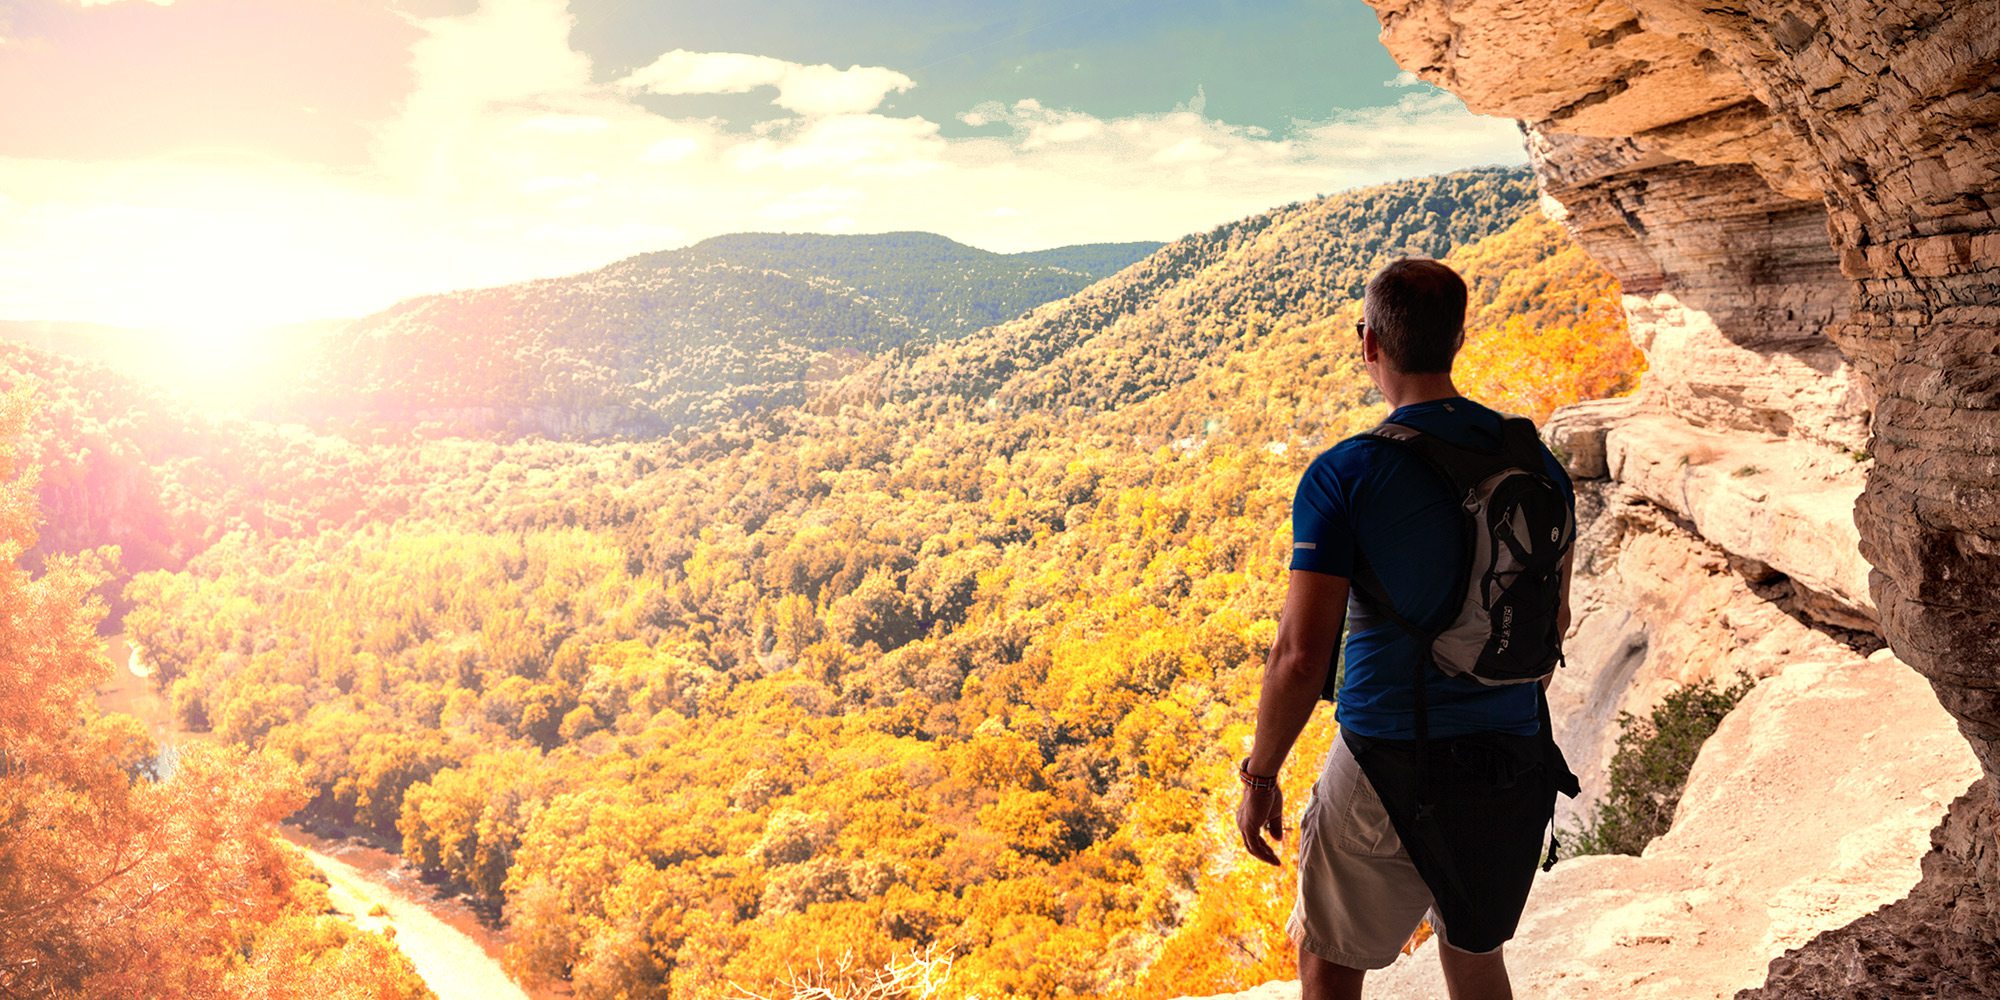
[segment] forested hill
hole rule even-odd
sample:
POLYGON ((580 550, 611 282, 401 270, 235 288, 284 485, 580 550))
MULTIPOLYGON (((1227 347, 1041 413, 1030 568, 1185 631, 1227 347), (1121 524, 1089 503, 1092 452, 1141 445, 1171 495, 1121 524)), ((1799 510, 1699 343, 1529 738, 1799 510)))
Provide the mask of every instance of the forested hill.
POLYGON ((1171 243, 1132 267, 1070 297, 950 344, 901 350, 859 379, 861 394, 906 402, 942 396, 1015 408, 1074 406, 1094 410, 1130 405, 1186 381, 1277 326, 1311 324, 1358 300, 1368 276, 1382 264, 1404 255, 1439 257, 1505 230, 1534 206, 1535 184, 1527 168, 1483 168, 1368 187, 1283 207, 1171 243))
POLYGON ((583 275, 419 298, 355 322, 326 339, 304 378, 304 396, 286 407, 340 423, 434 424, 453 433, 539 433, 552 436, 645 435, 805 400, 810 385, 841 375, 889 347, 954 338, 1072 293, 1144 256, 1158 244, 1107 244, 998 255, 923 232, 861 236, 746 234, 715 238, 688 248, 638 256, 583 275))
MULTIPOLYGON (((1134 269, 964 342, 896 352, 839 387, 846 406, 779 407, 665 438, 587 441, 315 435, 295 427, 212 426, 228 446, 165 436, 171 413, 131 407, 119 383, 36 351, 0 350, 0 389, 29 384, 53 416, 30 427, 66 544, 124 541, 160 555, 124 589, 126 631, 179 721, 251 760, 294 762, 306 818, 368 831, 508 923, 508 967, 529 982, 565 981, 579 998, 778 996, 794 974, 847 954, 864 970, 931 947, 952 961, 947 1000, 962 996, 1139 1000, 1222 992, 1293 974, 1283 930, 1291 873, 1247 861, 1225 819, 1283 589, 1287 509, 1300 473, 1326 443, 1382 417, 1356 356, 1352 298, 1373 263, 1406 251, 1439 253, 1466 276, 1474 297, 1461 383, 1469 394, 1528 411, 1631 389, 1638 366, 1611 280, 1529 203, 1524 173, 1488 170, 1377 188, 1291 207, 1165 247, 1134 269), (165 497, 136 540, 99 513, 141 487, 165 497)), ((831 240, 818 259, 846 276, 800 279, 783 268, 784 237, 743 237, 585 278, 624 296, 534 294, 579 310, 644 302, 634 283, 658 273, 767 276, 791 289, 863 280, 831 240)), ((519 360, 472 337, 430 345, 442 373, 519 360)), ((1313 760, 1333 733, 1314 726, 1299 753, 1313 760)), ((523 308, 525 286, 492 298, 494 310, 523 308)), ((1311 774, 1296 768, 1286 789, 1303 799, 1311 774)), ((890 309, 886 286, 855 306, 890 309)))

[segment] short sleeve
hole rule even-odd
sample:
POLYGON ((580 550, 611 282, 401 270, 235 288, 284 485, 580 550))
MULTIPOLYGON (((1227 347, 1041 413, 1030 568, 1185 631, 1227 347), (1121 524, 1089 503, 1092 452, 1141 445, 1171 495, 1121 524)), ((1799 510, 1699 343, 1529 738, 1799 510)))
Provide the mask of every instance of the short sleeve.
POLYGON ((1342 481, 1340 448, 1323 454, 1310 465, 1302 478, 1293 503, 1293 546, 1289 568, 1352 578, 1356 545, 1353 521, 1348 502, 1348 484, 1342 481))

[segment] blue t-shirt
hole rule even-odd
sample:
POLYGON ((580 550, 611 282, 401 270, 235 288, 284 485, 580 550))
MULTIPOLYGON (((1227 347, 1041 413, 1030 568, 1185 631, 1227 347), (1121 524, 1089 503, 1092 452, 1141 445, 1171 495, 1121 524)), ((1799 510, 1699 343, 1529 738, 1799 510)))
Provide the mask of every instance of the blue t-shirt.
MULTIPOLYGON (((1447 607, 1464 569, 1462 514, 1451 489, 1435 471, 1397 445, 1355 436, 1318 455, 1302 478, 1293 507, 1294 545, 1290 568, 1353 578, 1357 550, 1365 554, 1398 613, 1430 629, 1444 625, 1455 609, 1447 607)), ((1341 727, 1363 737, 1415 739, 1412 673, 1421 651, 1416 639, 1351 597, 1346 624, 1345 675, 1337 695, 1336 718, 1341 727)), ((1489 686, 1469 678, 1449 676, 1433 667, 1427 671, 1426 703, 1429 734, 1438 737, 1489 731, 1531 736, 1540 731, 1536 684, 1489 686)), ((1465 447, 1498 448, 1501 414, 1461 396, 1401 406, 1387 418, 1465 447)), ((1573 485, 1558 461, 1543 448, 1548 473, 1574 509, 1573 485)))

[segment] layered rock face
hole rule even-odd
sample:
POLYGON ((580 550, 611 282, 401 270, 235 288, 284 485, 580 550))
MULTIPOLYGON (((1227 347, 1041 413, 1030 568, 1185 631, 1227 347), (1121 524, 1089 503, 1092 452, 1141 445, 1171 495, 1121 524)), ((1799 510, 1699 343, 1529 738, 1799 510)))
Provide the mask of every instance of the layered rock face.
POLYGON ((1774 498, 1774 482, 1796 483, 1813 474, 1799 459, 1818 457, 1779 440, 1737 441, 1656 415, 1605 406, 1619 418, 1615 424, 1578 427, 1575 413, 1561 414, 1550 430, 1561 451, 1603 449, 1605 478, 1591 480, 1572 458, 1578 488, 1581 537, 1566 666, 1548 692, 1558 740, 1584 785, 1581 797, 1559 802, 1561 826, 1576 827, 1586 822, 1603 790, 1623 711, 1643 717, 1655 703, 1682 685, 1713 679, 1724 686, 1740 673, 1766 678, 1801 665, 1857 662, 1881 646, 1871 633, 1829 623, 1867 623, 1873 607, 1855 596, 1866 580, 1849 518, 1861 474, 1848 468, 1810 492, 1774 498))
POLYGON ((1934 833, 1931 851, 1922 859, 1923 880, 1910 895, 1847 926, 1824 934, 1802 949, 1789 950, 1771 965, 1769 980, 1760 990, 1739 992, 1737 1000, 1785 1000, 1804 996, 1868 1000, 1879 997, 1925 997, 1934 1000, 1971 1000, 2000 996, 2000 970, 1994 966, 1991 940, 1982 931, 2000 920, 2000 894, 1976 890, 1975 872, 1993 868, 1992 854, 2000 850, 2000 830, 1994 829, 1994 815, 1973 792, 1952 803, 1950 818, 1934 833))
POLYGON ((1673 0, 1376 0, 1387 47, 1406 68, 1462 97, 1476 111, 1522 118, 1546 192, 1563 207, 1572 230, 1624 283, 1636 332, 1649 341, 1656 378, 1648 403, 1693 425, 1766 434, 1874 454, 1857 516, 1882 628, 1899 655, 1931 680, 1970 740, 1994 789, 2000 789, 2000 137, 2000 4, 1989 0, 1815 4, 1752 0, 1718 4, 1673 0))
MULTIPOLYGON (((2000 0, 1805 3, 1771 0, 1370 0, 1382 19, 1384 44, 1406 69, 1461 96, 1474 111, 1522 119, 1550 208, 1623 283, 1631 325, 1651 365, 1639 398, 1563 414, 1550 430, 1579 473, 1602 478, 1573 659, 1587 668, 1555 688, 1561 733, 1583 770, 1601 772, 1614 711, 1641 707, 1669 684, 1738 668, 1772 674, 1821 655, 1769 611, 1864 652, 1873 633, 1927 680, 1981 765, 1985 781, 1936 834, 1941 845, 1991 839, 2000 784, 2000 0)), ((1911 898, 2000 899, 2000 849, 1957 850, 1911 898)), ((1927 954, 1917 962, 2000 961, 2000 906, 1962 906, 1953 926, 1967 944, 1927 954)), ((1812 994, 1812 972, 1837 966, 1806 951, 1788 958, 1786 990, 1812 994)), ((1846 939, 1830 933, 1824 946, 1870 955, 1860 923, 1846 939)))

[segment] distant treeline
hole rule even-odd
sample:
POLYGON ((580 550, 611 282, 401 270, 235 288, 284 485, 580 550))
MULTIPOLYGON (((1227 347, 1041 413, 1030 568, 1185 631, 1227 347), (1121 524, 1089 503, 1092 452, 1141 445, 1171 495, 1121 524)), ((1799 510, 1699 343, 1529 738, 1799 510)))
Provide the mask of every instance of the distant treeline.
POLYGON ((270 410, 337 430, 426 427, 448 433, 523 434, 576 438, 659 434, 807 401, 812 387, 834 381, 886 349, 952 339, 1069 295, 1147 255, 1158 244, 1101 244, 1006 255, 981 251, 926 232, 868 236, 746 234, 714 238, 686 249, 643 255, 583 275, 419 298, 354 323, 318 341, 313 359, 270 410))

